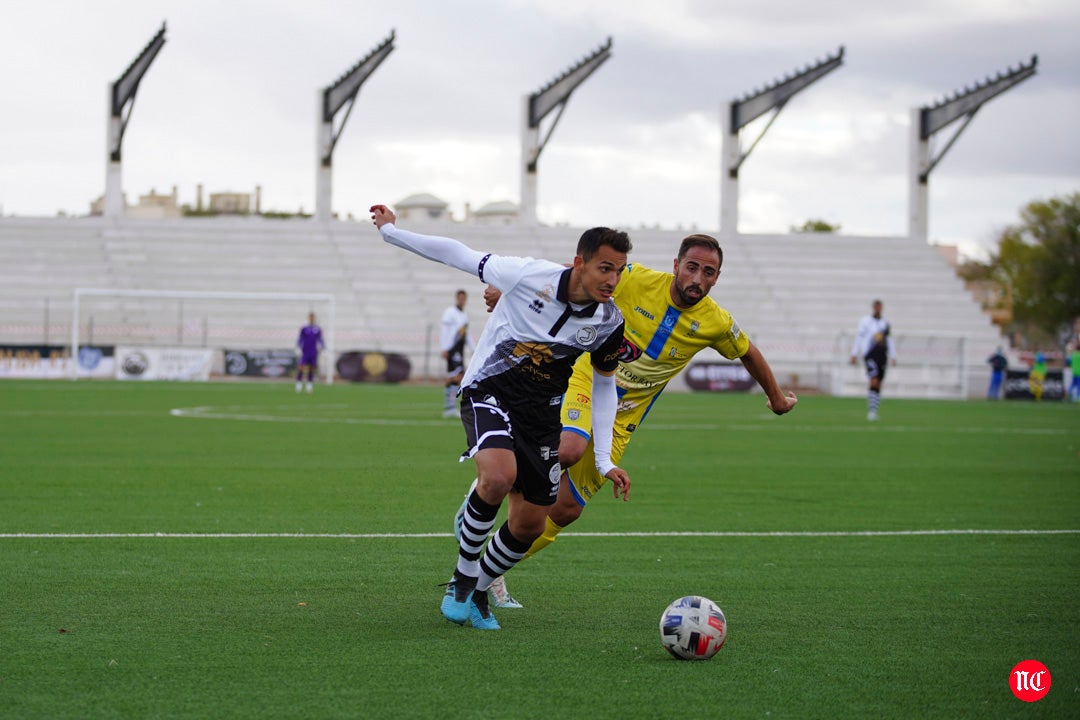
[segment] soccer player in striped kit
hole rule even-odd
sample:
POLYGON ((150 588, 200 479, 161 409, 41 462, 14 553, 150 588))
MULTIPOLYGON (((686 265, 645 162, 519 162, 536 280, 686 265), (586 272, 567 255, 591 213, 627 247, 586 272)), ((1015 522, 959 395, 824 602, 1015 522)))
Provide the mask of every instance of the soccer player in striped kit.
POLYGON ((473 349, 473 344, 468 332, 468 316, 464 310, 467 299, 467 292, 461 289, 456 292, 454 305, 446 308, 441 318, 440 335, 441 356, 447 362, 443 414, 443 418, 460 417, 457 405, 457 396, 465 370, 464 355, 466 348, 473 349))
POLYGON ((859 357, 863 359, 868 379, 868 388, 867 401, 868 409, 867 420, 878 421, 881 385, 885 377, 887 364, 896 365, 895 351, 889 323, 882 316, 882 300, 874 300, 872 304, 872 313, 862 318, 859 323, 851 351, 850 363, 855 366, 859 357))
POLYGON ((593 228, 582 233, 571 268, 548 261, 483 253, 452 239, 409 232, 396 227, 394 213, 383 204, 370 208, 374 222, 386 242, 469 273, 500 289, 504 297, 486 324, 462 379, 461 416, 469 449, 463 457, 474 459, 479 480, 468 496, 458 543, 458 559, 440 608, 447 620, 485 630, 501 629, 488 604, 488 587, 515 566, 543 530, 547 512, 559 493, 562 470, 559 460, 561 402, 576 360, 588 351, 593 370, 591 384, 597 471, 619 488, 628 488, 631 478, 611 461, 612 432, 617 402, 615 378, 624 326, 623 317, 611 298, 632 245, 627 234, 607 228, 593 228), (508 519, 488 540, 503 500, 508 499, 508 519))

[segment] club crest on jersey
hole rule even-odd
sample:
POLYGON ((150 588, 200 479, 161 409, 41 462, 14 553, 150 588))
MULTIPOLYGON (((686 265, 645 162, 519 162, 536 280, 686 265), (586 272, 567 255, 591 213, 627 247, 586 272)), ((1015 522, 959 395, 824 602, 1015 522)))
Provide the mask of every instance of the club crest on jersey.
POLYGON ((590 345, 596 339, 596 329, 591 326, 586 326, 581 328, 577 331, 576 338, 579 343, 586 346, 590 345))

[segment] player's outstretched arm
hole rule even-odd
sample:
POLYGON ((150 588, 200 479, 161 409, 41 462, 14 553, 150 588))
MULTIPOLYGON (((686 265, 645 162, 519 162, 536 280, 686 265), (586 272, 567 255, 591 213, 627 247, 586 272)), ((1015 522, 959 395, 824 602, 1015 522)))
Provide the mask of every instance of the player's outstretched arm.
POLYGON ((747 370, 765 392, 768 398, 766 405, 769 410, 778 415, 784 414, 792 410, 798 401, 793 392, 784 393, 776 380, 771 368, 761 353, 751 341, 748 351, 740 359, 747 370))
POLYGON ((428 259, 433 260, 475 275, 479 276, 480 261, 484 258, 485 254, 475 250, 454 239, 444 237, 424 235, 403 230, 395 226, 395 214, 385 205, 373 205, 370 209, 373 222, 379 230, 384 240, 390 244, 400 247, 428 259))

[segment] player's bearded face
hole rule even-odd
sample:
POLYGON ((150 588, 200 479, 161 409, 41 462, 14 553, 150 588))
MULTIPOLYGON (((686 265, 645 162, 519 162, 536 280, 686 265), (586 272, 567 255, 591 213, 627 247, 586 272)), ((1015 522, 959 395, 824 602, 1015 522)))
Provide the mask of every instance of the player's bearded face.
POLYGON ((691 247, 683 257, 675 262, 673 286, 679 305, 683 307, 693 306, 706 297, 719 278, 720 271, 717 254, 701 247, 691 247))

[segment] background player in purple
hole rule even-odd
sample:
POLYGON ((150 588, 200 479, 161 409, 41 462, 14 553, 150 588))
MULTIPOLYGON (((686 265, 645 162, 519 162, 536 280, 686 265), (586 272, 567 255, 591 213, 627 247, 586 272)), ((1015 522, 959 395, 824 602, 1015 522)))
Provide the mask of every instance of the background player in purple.
POLYGON ((307 375, 306 382, 306 391, 310 394, 313 390, 313 378, 317 367, 319 350, 324 347, 324 343, 321 329, 316 323, 316 317, 314 313, 309 313, 309 324, 301 328, 297 341, 297 346, 300 352, 300 358, 296 378, 296 392, 301 392, 303 385, 302 379, 306 370, 307 375))

